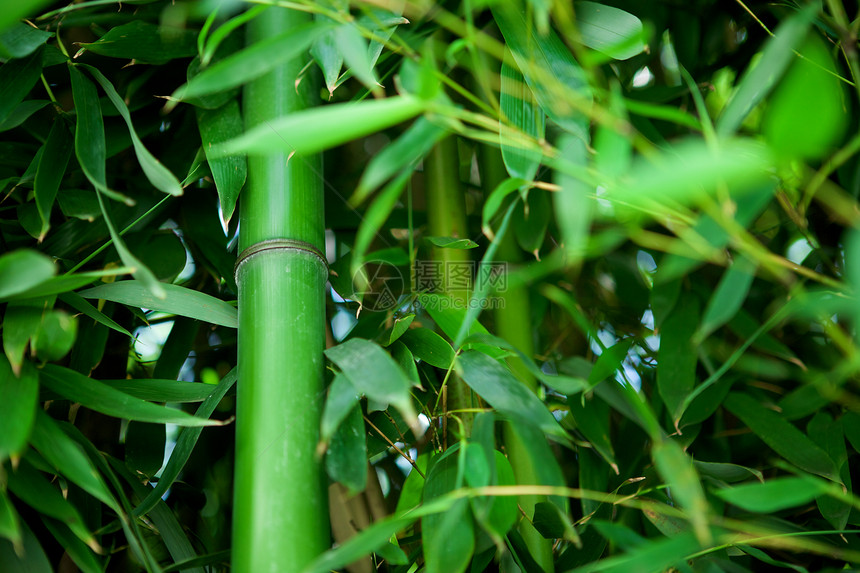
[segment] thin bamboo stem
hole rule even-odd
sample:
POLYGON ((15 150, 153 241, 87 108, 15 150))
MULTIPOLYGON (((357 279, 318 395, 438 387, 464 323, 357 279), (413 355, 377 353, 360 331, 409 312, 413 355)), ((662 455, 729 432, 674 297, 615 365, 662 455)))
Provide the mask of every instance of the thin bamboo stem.
MULTIPOLYGON (((278 247, 259 251, 241 261, 236 271, 239 294, 239 356, 240 380, 238 385, 232 567, 235 572, 298 571, 330 546, 330 532, 324 471, 316 457, 323 390, 323 352, 325 341, 325 261, 312 251, 324 249, 324 220, 320 156, 299 157, 276 154, 249 158, 249 176, 240 204, 240 245, 244 252, 267 241, 278 247)), ((319 98, 309 73, 297 86, 296 79, 305 62, 301 57, 248 84, 243 94, 246 128, 306 108, 319 98)), ((274 6, 248 24, 248 43, 257 42, 312 20, 308 14, 274 6)))

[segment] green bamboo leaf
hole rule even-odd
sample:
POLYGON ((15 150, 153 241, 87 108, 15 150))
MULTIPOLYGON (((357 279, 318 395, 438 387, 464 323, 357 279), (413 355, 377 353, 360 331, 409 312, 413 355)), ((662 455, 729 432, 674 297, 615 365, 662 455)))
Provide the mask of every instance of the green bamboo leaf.
POLYGON ((32 434, 32 444, 40 452, 47 462, 68 479, 119 513, 123 512, 119 504, 80 445, 67 435, 51 417, 40 409, 37 414, 32 434))
MULTIPOLYGON (((628 137, 612 127, 601 123, 596 127, 593 145, 596 153, 594 160, 595 168, 603 175, 611 180, 624 175, 629 169, 632 158, 632 143, 628 137)), ((627 112, 620 84, 616 81, 611 81, 608 108, 610 112, 620 119, 627 120, 627 112)))
MULTIPOLYGON (((686 562, 685 557, 701 550, 700 542, 692 532, 687 532, 668 538, 656 539, 633 546, 625 553, 605 558, 599 561, 599 571, 603 573, 649 573, 677 568, 686 562)), ((593 522, 603 535, 605 525, 613 525, 606 522, 593 522)), ((585 572, 598 570, 596 567, 585 565, 577 571, 585 572)))
MULTIPOLYGON (((19 550, 22 542, 22 535, 20 519, 14 507, 9 499, 5 489, 0 489, 0 538, 5 538, 11 542, 19 550)), ((4 562, 0 558, 0 565, 4 562)))
POLYGON ((42 313, 39 325, 30 340, 30 348, 33 355, 44 361, 53 361, 62 359, 71 349, 74 344, 77 334, 77 323, 76 319, 64 311, 56 310, 48 310, 42 313))
POLYGON ((724 141, 716 150, 700 140, 688 140, 674 146, 672 153, 665 153, 649 159, 640 158, 634 161, 628 178, 611 189, 608 195, 619 207, 623 205, 647 212, 654 211, 658 212, 681 205, 696 205, 707 196, 713 194, 719 185, 726 185, 732 193, 740 194, 755 191, 770 177, 769 167, 771 159, 766 147, 754 141, 737 139, 724 141))
POLYGON ((29 290, 52 277, 55 273, 56 269, 50 258, 36 251, 28 249, 19 249, 0 256, 0 300, 6 300, 12 296, 26 293, 29 297, 29 290))
POLYGON ((357 392, 383 404, 392 404, 399 410, 413 429, 417 428, 417 416, 412 403, 411 392, 412 382, 392 358, 378 345, 365 339, 354 338, 324 351, 326 356, 335 363, 357 392))
POLYGON ((491 228, 491 223, 496 214, 503 204, 505 199, 513 192, 525 187, 528 183, 523 179, 509 178, 498 184, 484 202, 482 209, 482 231, 487 237, 492 239, 494 235, 491 228))
POLYGON ((604 350, 598 358, 588 375, 588 382, 592 387, 609 378, 614 378, 616 373, 621 369, 622 363, 626 357, 632 344, 632 339, 625 339, 618 342, 614 345, 604 350))
POLYGON ((337 373, 332 381, 324 407, 321 419, 320 440, 322 444, 328 444, 342 422, 351 412, 359 402, 359 394, 343 373, 337 373))
POLYGON ((415 96, 405 95, 376 100, 353 103, 336 104, 294 113, 252 128, 242 136, 212 147, 211 157, 221 157, 243 153, 254 155, 263 155, 275 153, 295 153, 303 155, 319 152, 403 122, 424 111, 426 104, 415 96))
POLYGON ((798 477, 771 478, 763 483, 744 484, 737 486, 714 491, 715 495, 728 502, 748 511, 769 514, 793 507, 806 504, 828 491, 828 486, 824 483, 817 480, 806 479, 798 477))
POLYGON ((355 279, 365 263, 367 252, 380 229, 385 225, 407 183, 411 178, 413 172, 409 169, 403 169, 400 174, 387 184, 368 208, 360 225, 353 245, 352 258, 350 262, 349 274, 355 279))
POLYGON ((479 246, 477 243, 469 239, 460 239, 453 237, 439 237, 429 236, 424 239, 433 245, 441 248, 464 249, 471 249, 479 246))
POLYGON ((65 524, 59 521, 43 516, 41 520, 53 537, 57 540, 67 553, 72 560, 80 569, 84 573, 102 573, 105 569, 105 565, 100 558, 96 556, 92 549, 75 536, 69 527, 65 524))
POLYGON ((175 285, 162 284, 166 297, 160 300, 154 297, 150 291, 139 281, 118 281, 97 286, 79 293, 83 298, 108 300, 131 306, 192 318, 213 324, 233 328, 237 327, 237 312, 235 308, 224 301, 203 293, 175 285))
MULTIPOLYGON (((476 497, 471 499, 473 512, 476 520, 498 545, 515 524, 519 513, 516 498, 512 496, 500 496, 496 497, 476 497)), ((491 450, 490 454, 495 466, 495 471, 489 485, 510 486, 517 485, 511 464, 505 455, 496 450, 491 450)), ((472 443, 470 447, 478 444, 472 443)))
POLYGON ((725 407, 751 429, 763 442, 788 461, 801 469, 821 476, 841 484, 838 471, 829 455, 793 425, 783 419, 775 412, 761 405, 757 400, 746 394, 732 392, 724 402, 725 407))
POLYGON ((10 573, 54 573, 54 569, 47 557, 37 538, 26 524, 23 524, 21 542, 15 545, 0 540, 0 570, 10 573))
MULTIPOLYGON (((218 158, 207 159, 216 187, 220 202, 224 227, 228 224, 234 212, 237 200, 247 178, 247 161, 244 156, 238 155, 218 158)), ((197 122, 204 150, 208 153, 212 146, 238 136, 243 132, 243 123, 237 99, 231 99, 225 105, 213 110, 208 110, 196 107, 197 122)))
POLYGON ((687 456, 676 442, 670 439, 664 439, 653 442, 652 450, 652 456, 658 471, 669 487, 672 495, 685 510, 698 540, 704 545, 711 543, 712 537, 708 526, 709 506, 702 487, 700 478, 693 465, 692 459, 687 456))
POLYGON ((751 475, 763 483, 764 479, 763 474, 758 470, 735 464, 727 463, 722 463, 706 462, 695 460, 694 465, 699 474, 730 483, 749 479, 751 475))
POLYGON ((106 165, 107 151, 103 119, 96 88, 90 80, 86 78, 76 65, 69 64, 68 68, 70 73, 76 116, 75 143, 75 152, 79 163, 86 177, 97 190, 111 197, 122 201, 129 205, 134 205, 132 200, 108 189, 106 181, 106 165))
POLYGON ((42 69, 42 56, 43 50, 37 49, 28 56, 9 60, 0 67, 0 122, 5 122, 15 108, 21 103, 39 79, 42 69))
POLYGON ((133 338, 131 333, 111 318, 98 310, 77 293, 73 292, 66 292, 59 295, 58 299, 96 322, 114 330, 130 338, 133 338))
POLYGON ((102 191, 98 191, 97 197, 102 216, 110 234, 113 245, 120 257, 124 265, 132 269, 132 274, 140 284, 144 285, 149 293, 155 298, 164 300, 167 296, 165 286, 160 283, 151 270, 147 267, 136 257, 130 252, 121 236, 117 231, 109 215, 102 196, 102 191))
MULTIPOLYGON (((594 205, 592 197, 595 190, 586 183, 560 170, 554 170, 554 181, 561 189, 553 195, 557 224, 561 232, 564 250, 571 263, 575 263, 584 256, 588 240, 594 205)), ((585 142, 578 138, 567 135, 560 138, 558 145, 561 158, 575 165, 583 166, 587 164, 588 153, 585 142)))
POLYGON ((20 375, 21 369, 24 362, 24 355, 31 338, 36 334, 42 319, 44 300, 28 301, 24 303, 12 303, 7 306, 3 324, 3 342, 4 352, 10 363, 13 371, 16 376, 20 375))
POLYGON ((533 253, 538 260, 540 249, 545 241, 547 229, 553 214, 548 191, 541 189, 531 189, 527 193, 521 206, 515 208, 513 219, 513 227, 517 243, 525 252, 533 253))
POLYGON ((202 402, 216 393, 216 386, 200 382, 188 382, 165 379, 123 379, 121 380, 101 380, 102 383, 139 399, 154 402, 166 402, 179 403, 202 402))
POLYGON ((26 301, 30 299, 42 299, 51 297, 55 295, 73 294, 69 292, 90 284, 100 279, 127 274, 133 269, 126 267, 115 267, 102 270, 71 274, 53 277, 43 281, 25 292, 6 298, 11 301, 26 301))
POLYGON ((556 33, 550 29, 547 34, 539 34, 527 20, 525 11, 521 10, 517 2, 494 3, 491 7, 493 15, 518 66, 537 101, 547 115, 563 129, 583 140, 588 140, 588 120, 583 112, 591 106, 592 95, 583 71, 556 33))
POLYGON ((177 178, 147 150, 135 131, 127 105, 107 78, 97 69, 91 66, 83 65, 97 81, 105 92, 109 99, 126 123, 138 161, 146 177, 154 187, 167 194, 175 196, 182 195, 182 188, 177 178))
POLYGON ((183 426, 196 426, 223 425, 222 422, 196 417, 179 410, 168 408, 144 401, 87 377, 75 371, 48 363, 41 371, 40 382, 48 389, 73 402, 78 402, 91 409, 111 416, 144 422, 161 423, 171 423, 183 426))
MULTIPOLYGON (((424 549, 425 565, 428 573, 462 573, 468 565, 475 548, 474 525, 469 502, 466 498, 455 502, 449 510, 441 514, 432 514, 422 517, 421 532, 424 549)), ((449 449, 452 454, 439 457, 434 460, 427 475, 423 496, 426 503, 443 497, 461 486, 463 468, 459 464, 460 453, 449 449)))
POLYGON ((581 542, 570 518, 555 504, 548 502, 540 502, 535 504, 534 515, 532 521, 535 528, 545 539, 563 539, 570 542, 578 542, 581 547, 581 542))
POLYGON ((686 294, 681 296, 674 309, 664 321, 660 331, 660 349, 658 355, 658 364, 656 380, 658 390, 668 410, 674 413, 696 385, 696 368, 698 361, 697 346, 692 339, 699 324, 700 304, 695 295, 686 294))
POLYGON ((834 151, 846 130, 843 111, 848 104, 837 64, 830 52, 828 45, 816 32, 811 32, 799 48, 802 58, 793 59, 781 82, 770 98, 762 122, 762 131, 771 149, 787 158, 798 157, 816 159, 834 151))
POLYGON ((777 29, 774 36, 767 41, 758 61, 747 69, 742 78, 734 95, 726 106, 716 123, 717 134, 722 137, 729 136, 736 132, 752 109, 767 96, 780 79, 789 65, 795 58, 794 50, 804 38, 816 14, 817 6, 809 5, 804 9, 800 10, 785 20, 777 29))
POLYGON ((50 221, 51 211, 72 150, 72 138, 63 117, 57 117, 54 121, 44 146, 37 170, 34 182, 34 192, 39 215, 42 223, 39 238, 41 243, 50 227, 50 221))
POLYGON ((415 313, 410 313, 403 316, 396 317, 394 323, 387 333, 382 339, 382 346, 389 346, 399 339, 409 328, 415 317, 415 313))
POLYGON ((91 51, 99 55, 117 58, 130 59, 140 63, 161 64, 173 59, 193 57, 196 53, 196 33, 191 30, 152 24, 142 19, 134 19, 129 23, 114 27, 95 42, 80 44, 81 50, 91 51))
POLYGON ((567 435, 543 403, 503 365, 496 360, 476 350, 467 350, 457 357, 456 365, 458 373, 471 388, 497 410, 510 418, 532 424, 563 443, 568 443, 567 435))
POLYGON ((54 36, 54 34, 17 21, 16 23, 5 29, 0 28, 0 56, 8 60, 16 58, 22 58, 28 56, 54 36))
POLYGON ((576 22, 582 43, 591 48, 618 60, 626 60, 642 52, 646 45, 642 23, 636 16, 612 6, 584 1, 575 3, 576 22))
MULTIPOLYGON (((256 5, 242 12, 236 16, 228 20, 215 29, 209 37, 205 39, 205 46, 200 50, 201 38, 206 37, 202 30, 198 40, 198 51, 200 55, 201 64, 203 67, 207 66, 214 56, 222 42, 235 30, 265 12, 270 7, 265 5, 256 5)), ((216 10, 213 15, 218 12, 216 10)))
POLYGON ((409 349, 415 357, 435 367, 446 369, 450 368, 455 356, 451 345, 435 332, 426 328, 416 328, 407 330, 400 339, 409 349))
MULTIPOLYGON (((202 427, 184 427, 181 432, 171 455, 155 487, 134 510, 134 515, 139 516, 149 513, 160 502, 162 497, 169 489, 178 477, 190 457, 196 443, 202 432, 202 427)), ((203 401, 194 414, 199 418, 207 418, 212 415, 224 396, 237 381, 237 369, 235 368, 223 377, 216 387, 215 392, 203 401)))
POLYGON ((14 107, 4 121, 0 122, 0 132, 11 130, 21 125, 35 113, 50 104, 51 102, 47 100, 25 100, 14 107))
POLYGON ((485 349, 493 349, 497 351, 510 351, 507 356, 516 355, 529 373, 550 388, 563 394, 572 395, 589 389, 589 385, 584 378, 557 374, 549 374, 543 371, 535 362, 532 357, 527 355, 505 340, 499 337, 487 334, 476 333, 467 337, 463 343, 463 348, 471 348, 479 350, 495 358, 500 357, 488 352, 485 349))
MULTIPOLYGON (((331 98, 337 86, 337 82, 343 65, 343 57, 336 46, 334 38, 334 32, 330 30, 325 33, 318 38, 311 47, 310 52, 322 71, 325 84, 331 98)), ((331 20, 321 15, 317 15, 318 20, 329 21, 331 20)))
POLYGON ((330 442, 326 455, 326 471, 331 479, 346 486, 350 496, 363 492, 367 485, 367 459, 366 432, 361 407, 356 401, 341 424, 339 424, 330 442))
POLYGON ((317 23, 308 23, 291 29, 277 36, 260 41, 208 67, 173 92, 166 107, 171 110, 180 101, 224 91, 240 86, 265 74, 271 70, 304 53, 321 34, 330 29, 328 25, 317 23))
POLYGON ((349 201, 351 205, 359 205, 378 187, 397 173, 406 168, 411 169, 427 155, 436 143, 449 133, 445 128, 423 116, 416 119, 410 127, 394 141, 372 157, 360 180, 355 192, 349 201))
POLYGON ((688 127, 696 131, 702 131, 703 127, 699 119, 689 112, 667 105, 663 105, 627 98, 623 100, 626 111, 631 114, 648 118, 663 120, 675 123, 681 126, 688 127))
POLYGON ((587 400, 572 396, 568 400, 572 422, 576 423, 576 427, 591 444, 599 455, 606 461, 616 474, 620 473, 615 458, 615 451, 610 436, 609 413, 608 407, 603 401, 593 397, 587 400))
POLYGON ((5 460, 11 456, 18 456, 25 448, 31 433, 35 418, 38 398, 38 373, 31 363, 24 363, 17 377, 13 372, 10 363, 4 356, 0 355, 0 420, 3 420, 3 430, 0 434, 0 460, 5 460))
POLYGON ((755 276, 757 262, 743 255, 739 255, 721 278, 705 310, 702 320, 695 338, 697 342, 704 340, 707 336, 730 320, 742 306, 755 276))
POLYGON ((14 470, 6 473, 9 489, 17 497, 37 511, 61 521, 69 527, 76 537, 95 550, 100 550, 99 546, 77 509, 63 497, 58 488, 53 485, 24 458, 14 470))
POLYGON ((545 137, 545 113, 537 104, 533 95, 517 65, 509 49, 506 48, 501 69, 500 105, 501 109, 500 126, 500 140, 502 157, 510 177, 531 181, 535 179, 543 155, 541 149, 532 143, 530 139, 541 140, 545 137))
POLYGON ((367 43, 353 23, 347 23, 339 26, 333 31, 335 44, 347 65, 350 72, 366 87, 371 91, 380 92, 380 85, 373 71, 373 63, 370 58, 367 43))

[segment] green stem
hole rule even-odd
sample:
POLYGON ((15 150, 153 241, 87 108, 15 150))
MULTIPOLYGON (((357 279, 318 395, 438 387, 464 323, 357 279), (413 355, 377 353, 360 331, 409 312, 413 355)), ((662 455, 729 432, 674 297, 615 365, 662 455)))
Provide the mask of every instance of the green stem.
MULTIPOLYGON (((330 536, 324 471, 314 452, 318 442, 324 380, 325 300, 326 263, 312 251, 325 248, 321 156, 289 157, 283 154, 249 157, 249 179, 241 197, 240 244, 244 254, 251 247, 257 252, 240 261, 237 271, 239 310, 239 381, 237 398, 236 457, 233 526, 233 572, 246 573, 265 571, 298 571, 329 547, 330 536), (258 251, 261 242, 276 247, 258 251)), ((243 94, 246 129, 305 108, 319 98, 309 73, 296 88, 296 79, 305 62, 300 57, 248 84, 243 94)), ((312 20, 308 14, 274 6, 247 25, 248 43, 257 42, 312 20)))
MULTIPOLYGON (((456 137, 451 136, 440 141, 428 155, 424 162, 426 178, 426 191, 429 231, 432 236, 468 238, 468 233, 465 212, 465 200, 459 177, 459 164, 456 137)), ((470 263, 469 251, 460 249, 433 248, 433 260, 442 263, 443 285, 450 285, 459 270, 466 269, 470 263)), ((473 407, 471 391, 458 376, 452 375, 447 386, 447 410, 461 410, 473 407)), ((446 288, 446 293, 454 299, 457 304, 465 308, 469 299, 469 291, 465 289, 456 289, 446 288)), ((463 414, 463 425, 467 433, 471 428, 472 414, 463 414)))
MULTIPOLYGON (((534 346, 529 297, 529 290, 525 285, 509 286, 506 290, 496 293, 502 302, 495 308, 494 316, 497 334, 509 342, 528 356, 534 356, 534 346)), ((509 424, 504 424, 504 438, 505 446, 517 483, 526 484, 539 483, 539 479, 523 442, 509 424)), ((519 527, 520 532, 532 556, 544 571, 551 572, 554 568, 551 540, 545 539, 528 520, 521 520, 519 527)), ((479 159, 482 184, 487 195, 505 179, 505 170, 500 151, 496 148, 484 145, 481 149, 479 159)), ((513 265, 522 261, 521 250, 516 243, 513 233, 509 232, 502 238, 498 253, 498 259, 513 265)), ((520 380, 534 392, 538 391, 537 381, 518 357, 508 358, 508 364, 520 380)), ((527 515, 533 516, 535 505, 546 500, 546 496, 522 495, 517 501, 527 515)))

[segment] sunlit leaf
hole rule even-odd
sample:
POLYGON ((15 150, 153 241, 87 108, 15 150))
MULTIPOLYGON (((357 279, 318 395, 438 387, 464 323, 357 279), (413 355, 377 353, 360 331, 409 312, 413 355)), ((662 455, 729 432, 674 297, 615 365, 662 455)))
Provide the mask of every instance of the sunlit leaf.
POLYGON ((581 1, 575 3, 576 22, 582 43, 617 60, 626 60, 642 52, 645 46, 642 22, 634 15, 612 6, 593 2, 581 1))
POLYGON ((204 293, 175 285, 161 284, 167 296, 158 300, 140 281, 118 281, 97 286, 79 293, 83 298, 108 300, 141 308, 179 315, 235 329, 238 325, 237 311, 234 307, 221 300, 204 293))

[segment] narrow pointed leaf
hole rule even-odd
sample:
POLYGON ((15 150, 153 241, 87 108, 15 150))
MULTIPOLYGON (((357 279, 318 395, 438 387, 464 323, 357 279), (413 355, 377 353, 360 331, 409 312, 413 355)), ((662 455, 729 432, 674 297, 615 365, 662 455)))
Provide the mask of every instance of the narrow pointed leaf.
POLYGON ((33 432, 32 438, 33 446, 42 454, 46 461, 71 481, 116 511, 122 511, 119 504, 80 445, 67 435, 60 427, 56 421, 43 411, 39 410, 33 432))
POLYGON ((319 37, 314 43, 310 50, 312 55, 322 71, 324 82, 329 93, 330 98, 337 86, 337 81, 340 75, 344 60, 335 43, 334 36, 334 32, 330 30, 319 37))
POLYGON ((141 63, 160 64, 173 59, 192 57, 196 52, 196 33, 191 30, 185 30, 175 27, 163 27, 135 18, 129 23, 111 28, 106 34, 94 42, 81 44, 82 48, 104 56, 134 60, 141 63))
POLYGON ((498 411, 512 418, 538 427, 545 433, 558 439, 564 443, 568 442, 567 434, 561 427, 543 403, 503 365, 496 360, 480 352, 473 350, 467 350, 457 357, 457 369, 463 379, 469 386, 498 411))
POLYGON ((79 293, 83 298, 108 300, 131 306, 183 316, 231 328, 237 328, 237 312, 234 307, 223 301, 204 293, 175 285, 162 284, 166 297, 158 300, 140 281, 118 281, 97 286, 79 293))
POLYGON ((106 165, 107 151, 105 139, 104 123, 96 89, 90 80, 86 78, 77 66, 70 64, 68 68, 70 74, 76 114, 75 147, 76 156, 81 167, 87 178, 98 191, 110 193, 106 181, 106 165))
POLYGON ((366 87, 372 91, 378 91, 380 86, 373 70, 373 63, 370 58, 367 43, 353 23, 346 23, 334 30, 334 42, 352 74, 366 87))
POLYGON ((0 32, 0 57, 7 59, 22 58, 27 56, 34 52, 37 48, 46 43, 54 34, 23 23, 24 22, 18 22, 0 32))
POLYGON ((446 129, 422 116, 415 120, 413 124, 393 142, 373 156, 363 174, 356 190, 349 202, 353 205, 357 205, 363 202, 374 190, 403 169, 415 165, 426 156, 435 144, 447 134, 446 129))
POLYGON ((796 477, 781 477, 767 480, 763 483, 744 484, 729 488, 721 489, 714 492, 718 497, 743 509, 750 511, 768 514, 809 503, 827 491, 828 487, 824 482, 796 477))
POLYGON ((55 274, 56 269, 50 258, 45 255, 29 249, 20 249, 0 255, 0 300, 5 300, 15 295, 26 293, 32 288, 49 279, 55 274))
POLYGON ((692 459, 688 457, 677 443, 670 439, 663 439, 654 443, 652 447, 652 455, 657 469, 669 487, 673 498, 678 500, 686 512, 697 537, 702 544, 710 543, 711 535, 708 525, 709 506, 702 488, 701 481, 693 465, 692 459))
POLYGON ((97 69, 91 66, 84 66, 93 76, 105 92, 109 99, 126 123, 138 161, 144 173, 151 184, 162 192, 175 196, 182 195, 182 188, 177 178, 159 161, 147 150, 135 131, 127 105, 107 78, 97 69))
POLYGON ((0 67, 0 122, 5 121, 13 111, 24 99, 39 79, 42 68, 42 50, 36 50, 28 56, 9 60, 0 67))
POLYGON ((337 373, 332 381, 323 411, 321 421, 320 440, 324 443, 328 443, 342 422, 359 403, 359 394, 343 373, 337 373))
POLYGON ((124 265, 131 268, 132 275, 157 299, 165 299, 166 293, 164 286, 160 283, 151 270, 147 267, 135 256, 131 252, 126 245, 122 237, 117 231, 108 213, 101 191, 98 191, 97 197, 102 215, 109 232, 113 245, 120 257, 124 265))
POLYGON ((439 368, 448 369, 454 359, 454 352, 450 344, 433 331, 426 328, 408 329, 400 339, 409 349, 415 357, 434 366, 439 368))
POLYGON ((62 117, 58 117, 54 121, 44 147, 34 181, 34 192, 39 215, 42 223, 41 227, 40 238, 44 237, 50 227, 50 221, 51 211, 72 150, 72 138, 65 121, 62 117))
POLYGON ((83 573, 100 573, 104 571, 105 565, 95 554, 92 549, 75 536, 67 525, 59 521, 43 516, 42 521, 48 530, 64 549, 73 562, 78 566, 83 573))
POLYGON ((309 23, 289 30, 277 36, 256 43, 206 68, 174 92, 171 97, 172 102, 167 107, 173 107, 177 101, 216 93, 240 86, 263 75, 306 51, 315 40, 330 27, 319 23, 309 23))
POLYGON ((415 425, 417 418, 410 395, 412 383, 395 361, 379 345, 367 340, 354 338, 324 351, 326 356, 339 367, 341 371, 358 392, 377 402, 392 404, 399 410, 411 425, 415 425))
POLYGON ((816 14, 815 5, 809 5, 803 10, 798 11, 782 23, 771 38, 766 43, 760 59, 746 71, 732 98, 728 103, 716 123, 717 134, 724 137, 735 133, 752 109, 767 96, 780 79, 790 63, 795 59, 794 48, 798 46, 805 36, 816 14))
POLYGON ((626 60, 642 52, 645 46, 642 22, 635 16, 625 11, 609 5, 585 1, 575 3, 576 22, 581 40, 586 46, 619 60, 626 60))
POLYGON ((707 305, 696 339, 701 340, 732 319, 745 301, 754 278, 757 265, 756 262, 741 254, 725 272, 707 305))
POLYGON ((700 305, 695 295, 683 293, 676 306, 665 320, 660 330, 660 348, 658 356, 657 385, 660 395, 670 412, 676 412, 696 383, 696 366, 698 362, 697 347, 693 340, 699 321, 700 305))
POLYGON ((20 454, 26 446, 34 423, 36 413, 39 387, 37 370, 28 362, 24 363, 19 375, 16 377, 9 362, 5 356, 0 355, 0 417, 3 429, 0 433, 0 460, 5 460, 11 456, 20 454))
MULTIPOLYGON (((565 252, 573 264, 584 256, 588 240, 594 205, 592 194, 596 191, 584 182, 560 170, 555 170, 555 182, 561 189, 553 195, 557 224, 561 232, 565 252)), ((587 149, 585 143, 578 138, 567 135, 560 138, 558 145, 561 158, 577 166, 585 166, 587 162, 587 149)))
POLYGON ((20 519, 11 502, 5 490, 0 490, 0 538, 4 538, 12 542, 13 545, 18 546, 21 544, 22 536, 20 519))
POLYGON ((510 52, 507 48, 501 68, 501 80, 500 103, 502 115, 500 122, 500 139, 502 156, 508 173, 511 177, 529 181, 534 180, 542 158, 541 149, 525 138, 523 134, 535 140, 543 140, 545 133, 545 115, 543 110, 538 106, 532 93, 510 52))
POLYGON ((48 363, 41 371, 40 380, 46 388, 73 402, 77 402, 93 410, 112 416, 145 422, 160 423, 171 423, 183 426, 195 426, 222 425, 221 422, 195 417, 180 410, 169 408, 141 400, 102 383, 89 378, 75 371, 48 363))
MULTIPOLYGON (((156 486, 134 510, 134 515, 139 516, 147 513, 159 503, 162 497, 169 489, 178 477, 190 457, 196 443, 202 432, 203 427, 184 427, 180 433, 175 446, 156 486)), ((194 414, 199 418, 209 418, 226 394, 236 382, 238 375, 237 369, 233 368, 219 383, 214 391, 198 408, 194 414)))
POLYGON ((566 131, 583 140, 588 140, 588 120, 583 111, 591 106, 592 95, 583 71, 556 33, 550 29, 547 34, 539 34, 532 23, 527 21, 527 12, 520 7, 518 1, 492 4, 492 13, 518 66, 537 101, 547 115, 566 131))
MULTIPOLYGON (((239 194, 247 178, 247 161, 245 157, 240 155, 229 156, 220 158, 210 158, 206 157, 216 186, 225 224, 229 222, 234 212, 239 194)), ((204 151, 208 154, 212 146, 240 135, 243 131, 243 123, 237 100, 231 99, 228 103, 214 110, 196 109, 197 120, 204 151)))
POLYGON ((179 403, 202 402, 216 393, 216 386, 200 382, 190 382, 161 379, 124 379, 120 380, 102 380, 101 382, 115 389, 140 399, 153 402, 166 402, 179 403))
POLYGON ((424 103, 413 95, 391 97, 380 100, 330 105, 295 113, 255 127, 241 136, 213 147, 210 157, 219 157, 244 153, 255 155, 263 155, 275 153, 296 153, 301 155, 319 152, 405 121, 422 112, 425 107, 424 103))
POLYGON ((766 444, 785 459, 805 471, 822 476, 838 483, 841 481, 837 469, 827 453, 793 425, 782 418, 775 412, 766 408, 753 398, 745 394, 733 392, 724 401, 724 406, 745 424, 766 444))

